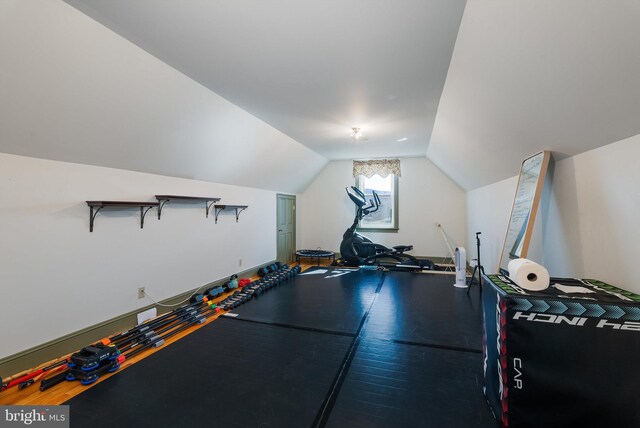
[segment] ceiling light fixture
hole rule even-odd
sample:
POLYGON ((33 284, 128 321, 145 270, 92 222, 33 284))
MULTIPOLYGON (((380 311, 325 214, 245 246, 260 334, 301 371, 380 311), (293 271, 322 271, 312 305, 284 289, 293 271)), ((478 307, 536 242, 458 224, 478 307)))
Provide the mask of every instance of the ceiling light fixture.
POLYGON ((364 141, 368 139, 368 137, 364 135, 359 127, 353 127, 352 130, 351 137, 353 141, 358 142, 364 141))
POLYGON ((395 141, 400 142, 407 141, 407 137, 402 137, 404 138, 401 138, 395 141))

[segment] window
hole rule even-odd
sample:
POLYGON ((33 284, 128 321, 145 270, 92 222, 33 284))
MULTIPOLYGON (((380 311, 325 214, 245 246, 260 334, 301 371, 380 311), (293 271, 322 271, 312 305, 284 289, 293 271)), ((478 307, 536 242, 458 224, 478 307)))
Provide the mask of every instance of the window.
POLYGON ((373 200, 373 190, 378 194, 380 201, 380 206, 378 210, 368 215, 361 220, 358 228, 361 230, 394 231, 398 231, 398 195, 397 191, 398 181, 396 174, 389 174, 384 178, 376 174, 369 178, 363 175, 356 176, 356 187, 364 193, 367 201, 373 200))

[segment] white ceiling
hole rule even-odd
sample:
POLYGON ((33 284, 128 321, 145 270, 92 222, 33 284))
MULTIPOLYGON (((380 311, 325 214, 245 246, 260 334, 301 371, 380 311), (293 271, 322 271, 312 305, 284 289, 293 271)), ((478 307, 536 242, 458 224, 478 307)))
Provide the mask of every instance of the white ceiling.
POLYGON ((545 148, 561 157, 573 155, 640 133, 640 3, 636 0, 467 0, 434 0, 216 0, 64 0, 218 94, 325 157, 335 159, 398 156, 427 156, 466 191, 516 175, 522 159, 545 148), (362 127, 369 140, 357 145, 347 136, 352 126, 362 127))
POLYGON ((284 0, 259 1, 255 0, 164 0, 65 0, 70 4, 208 88, 328 159, 348 159, 362 157, 425 156, 464 7, 465 0, 330 0, 326 1, 284 0), (351 127, 360 127, 368 139, 357 145, 349 137, 351 127))

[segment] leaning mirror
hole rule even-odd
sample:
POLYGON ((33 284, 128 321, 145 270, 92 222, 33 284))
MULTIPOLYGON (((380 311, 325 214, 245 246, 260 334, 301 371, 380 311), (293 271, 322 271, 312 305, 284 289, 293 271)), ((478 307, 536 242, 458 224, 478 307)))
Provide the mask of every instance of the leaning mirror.
POLYGON ((521 167, 517 187, 506 236, 499 264, 499 271, 506 273, 508 269, 508 264, 512 259, 525 258, 527 254, 537 211, 551 154, 547 151, 543 151, 524 160, 521 167))

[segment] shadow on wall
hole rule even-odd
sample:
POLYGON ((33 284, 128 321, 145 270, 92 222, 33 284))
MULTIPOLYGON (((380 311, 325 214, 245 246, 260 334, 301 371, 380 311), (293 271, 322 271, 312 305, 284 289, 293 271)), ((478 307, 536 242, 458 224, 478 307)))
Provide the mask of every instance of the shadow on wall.
POLYGON ((553 206, 552 202, 554 197, 554 189, 553 185, 556 163, 554 155, 550 159, 546 174, 540 198, 528 253, 526 257, 543 265, 547 266, 549 257, 546 254, 546 248, 549 240, 553 240, 556 235, 555 231, 550 230, 554 227, 553 216, 550 214, 553 206))
POLYGON ((541 203, 542 231, 542 254, 541 263, 546 266, 552 276, 563 277, 581 277, 584 272, 584 260, 580 227, 578 195, 574 158, 569 158, 555 164, 550 187, 549 197, 541 203))

